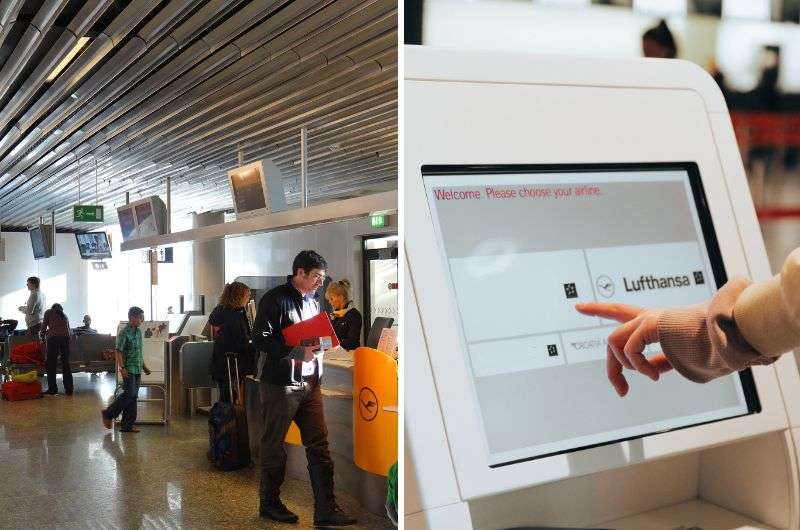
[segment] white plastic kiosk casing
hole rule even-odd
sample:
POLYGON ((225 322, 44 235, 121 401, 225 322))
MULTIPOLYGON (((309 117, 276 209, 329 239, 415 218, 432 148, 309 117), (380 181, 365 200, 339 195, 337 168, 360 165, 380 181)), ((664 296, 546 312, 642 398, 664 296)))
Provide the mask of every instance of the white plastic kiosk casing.
POLYGON ((613 528, 673 528, 696 525, 705 528, 800 528, 800 515, 796 443, 800 441, 800 380, 793 355, 785 355, 773 366, 752 369, 762 412, 598 447, 491 468, 472 394, 459 326, 420 168, 429 165, 636 163, 689 161, 697 164, 727 275, 766 279, 771 273, 726 105, 714 81, 699 66, 683 61, 643 60, 620 61, 439 49, 411 46, 405 48, 405 189, 406 316, 404 509, 406 529, 502 529, 526 525, 574 526, 613 523, 613 528))

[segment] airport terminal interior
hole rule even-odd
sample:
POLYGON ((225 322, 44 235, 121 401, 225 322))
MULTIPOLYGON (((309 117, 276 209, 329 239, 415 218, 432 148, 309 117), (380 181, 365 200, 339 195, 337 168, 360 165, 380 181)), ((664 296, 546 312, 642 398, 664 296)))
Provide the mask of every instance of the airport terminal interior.
MULTIPOLYGON (((798 358, 787 346, 774 364, 735 370, 710 382, 683 368, 671 352, 656 383, 625 365, 626 396, 611 386, 617 361, 609 337, 618 324, 609 316, 575 311, 575 303, 609 302, 640 307, 694 307, 716 296, 714 291, 736 275, 767 282, 800 243, 800 178, 798 124, 800 3, 792 0, 483 0, 406 1, 403 58, 403 211, 420 213, 404 217, 404 382, 415 390, 404 394, 404 528, 414 530, 579 528, 629 530, 800 529, 798 358)), ((688 351, 700 351, 705 329, 680 329, 688 351)), ((659 345, 651 335, 642 354, 654 360, 672 337, 668 333, 659 345)), ((776 323, 767 316, 759 322, 767 330, 776 323)))
POLYGON ((311 528, 317 523, 339 522, 361 530, 396 527, 396 490, 398 450, 398 88, 398 5, 393 0, 0 0, 0 364, 3 382, 0 408, 1 528, 311 528), (260 460, 261 434, 278 423, 263 407, 260 378, 270 361, 243 337, 255 328, 274 330, 271 313, 287 284, 298 297, 294 334, 271 335, 278 346, 301 354, 287 361, 286 388, 314 389, 296 409, 306 411, 276 441, 286 451, 285 480, 276 501, 275 452, 260 460), (260 501, 261 460, 271 463, 270 488, 260 501), (290 526, 273 520, 281 508, 296 513, 300 522, 290 526), (231 333, 239 333, 241 349, 225 349, 231 333), (114 401, 124 412, 120 418, 105 410, 114 401), (300 276, 320 283, 299 291, 300 276), (315 446, 308 463, 302 441, 315 446), (321 443, 328 443, 329 455, 322 459, 321 443))

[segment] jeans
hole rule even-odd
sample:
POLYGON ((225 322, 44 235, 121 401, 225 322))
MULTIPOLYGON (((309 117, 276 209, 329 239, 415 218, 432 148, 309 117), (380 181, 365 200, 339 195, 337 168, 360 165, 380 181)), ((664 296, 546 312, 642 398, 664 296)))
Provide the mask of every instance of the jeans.
POLYGON ((69 395, 73 394, 73 380, 69 363, 69 337, 50 337, 47 341, 47 351, 46 366, 48 386, 47 393, 56 393, 57 389, 56 376, 58 357, 61 357, 63 381, 65 393, 69 395))
POLYGON ((326 474, 333 475, 333 462, 329 453, 327 435, 320 384, 314 380, 297 385, 283 386, 262 383, 260 390, 264 421, 264 430, 261 437, 260 454, 261 477, 260 486, 260 496, 262 504, 278 499, 280 488, 284 480, 287 456, 284 441, 293 420, 299 428, 302 442, 305 447, 309 470, 320 469, 326 474))
POLYGON ((118 396, 115 399, 103 413, 104 418, 113 420, 122 412, 121 431, 128 431, 134 426, 137 415, 137 402, 139 386, 140 386, 141 374, 133 374, 129 373, 127 378, 123 379, 123 392, 118 396))

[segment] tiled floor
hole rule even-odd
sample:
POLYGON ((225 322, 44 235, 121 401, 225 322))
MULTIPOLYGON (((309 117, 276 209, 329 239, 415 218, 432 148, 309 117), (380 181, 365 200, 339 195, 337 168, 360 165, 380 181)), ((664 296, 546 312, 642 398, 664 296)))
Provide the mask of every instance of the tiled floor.
MULTIPOLYGON (((43 399, 0 404, 0 528, 51 529, 82 528, 100 529, 179 528, 312 528, 313 501, 308 482, 287 480, 282 497, 285 503, 300 515, 300 525, 282 525, 261 520, 257 512, 257 477, 253 471, 220 472, 212 469, 205 458, 207 446, 207 424, 205 418, 175 420, 164 426, 141 426, 142 432, 137 434, 109 431, 103 428, 99 414, 102 402, 113 390, 111 378, 75 374, 76 391, 74 396, 47 396, 43 399)), ((364 513, 356 502, 346 494, 339 493, 338 498, 344 509, 359 516, 360 525, 350 528, 383 530, 393 528, 387 518, 364 513)))

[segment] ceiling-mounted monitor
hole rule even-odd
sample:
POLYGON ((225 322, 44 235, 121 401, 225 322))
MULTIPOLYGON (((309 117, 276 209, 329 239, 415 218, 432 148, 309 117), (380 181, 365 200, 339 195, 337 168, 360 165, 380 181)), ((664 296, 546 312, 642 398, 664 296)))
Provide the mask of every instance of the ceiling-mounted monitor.
POLYGON ((44 259, 53 256, 53 239, 52 226, 48 225, 39 225, 29 231, 32 247, 34 259, 44 259))
POLYGON ((127 205, 118 209, 118 218, 124 241, 133 237, 136 229, 136 223, 134 215, 134 209, 129 205, 127 205))
POLYGON ((264 159, 233 169, 228 172, 235 212, 238 218, 281 211, 286 209, 285 191, 283 187, 281 170, 270 160, 264 159))
POLYGON ((107 234, 104 232, 88 232, 90 233, 75 234, 76 240, 81 258, 87 260, 95 260, 108 258, 112 258, 111 247, 107 234))
POLYGON ((165 203, 157 196, 151 196, 118 208, 117 210, 120 226, 124 241, 138 238, 166 234, 167 224, 167 213, 165 203))

